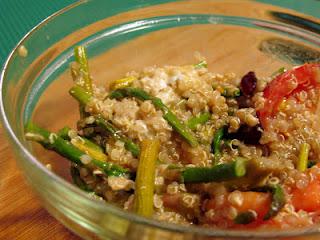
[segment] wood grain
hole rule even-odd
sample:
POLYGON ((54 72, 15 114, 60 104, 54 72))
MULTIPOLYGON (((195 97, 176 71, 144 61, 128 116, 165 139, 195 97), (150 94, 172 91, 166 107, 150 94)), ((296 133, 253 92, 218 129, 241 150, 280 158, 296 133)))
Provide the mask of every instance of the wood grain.
POLYGON ((16 164, 12 150, 7 141, 2 127, 0 127, 0 170, 1 168, 0 178, 0 239, 8 239, 12 240, 21 239, 39 239, 43 240, 50 239, 58 239, 79 240, 80 238, 73 234, 47 212, 41 205, 35 194, 31 190, 27 184, 20 170, 16 164))

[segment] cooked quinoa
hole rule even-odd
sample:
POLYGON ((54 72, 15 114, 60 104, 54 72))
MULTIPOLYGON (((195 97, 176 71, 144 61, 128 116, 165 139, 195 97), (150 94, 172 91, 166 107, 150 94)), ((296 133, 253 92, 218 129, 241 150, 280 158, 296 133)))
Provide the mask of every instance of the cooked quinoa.
MULTIPOLYGON (((249 227, 254 228, 292 228, 308 226, 319 222, 320 197, 320 131, 318 126, 320 118, 319 90, 320 80, 320 65, 310 64, 265 78, 258 77, 252 71, 241 77, 233 73, 225 74, 210 72, 202 61, 199 65, 148 67, 138 72, 129 72, 122 79, 111 82, 109 87, 93 85, 91 97, 83 107, 77 131, 68 131, 69 141, 73 144, 76 138, 87 139, 101 148, 101 153, 107 158, 101 160, 112 164, 126 170, 128 174, 119 175, 107 174, 99 167, 90 165, 95 157, 89 151, 85 151, 80 164, 72 163, 75 183, 87 191, 93 192, 104 200, 128 211, 136 211, 138 198, 137 178, 141 178, 143 146, 139 155, 129 149, 124 137, 139 147, 145 140, 158 142, 159 146, 155 156, 155 168, 143 170, 154 172, 151 191, 153 203, 151 217, 163 221, 182 224, 194 224, 208 227, 235 228, 249 227), (245 165, 245 171, 242 175, 232 175, 231 179, 206 176, 206 180, 188 179, 187 171, 208 169, 208 174, 212 169, 226 166, 229 167, 239 159, 245 165), (179 121, 196 140, 196 144, 190 143, 165 116, 167 112, 155 105, 154 99, 161 99, 162 103, 176 116, 179 121), (116 91, 122 92, 127 88, 140 90, 153 98, 143 100, 135 96, 110 97, 116 91), (95 121, 98 117, 111 124, 122 137, 115 137, 106 131, 95 121), (281 88, 289 87, 288 82, 276 85, 289 76, 292 89, 287 91, 281 88), (305 82, 300 86, 299 78, 310 78, 310 74, 316 79, 305 82), (275 85, 285 94, 280 95, 271 94, 275 85), (116 86, 125 81, 125 86, 116 86)), ((80 70, 82 66, 76 63, 72 69, 80 71, 72 77, 79 83, 85 76, 80 70)))

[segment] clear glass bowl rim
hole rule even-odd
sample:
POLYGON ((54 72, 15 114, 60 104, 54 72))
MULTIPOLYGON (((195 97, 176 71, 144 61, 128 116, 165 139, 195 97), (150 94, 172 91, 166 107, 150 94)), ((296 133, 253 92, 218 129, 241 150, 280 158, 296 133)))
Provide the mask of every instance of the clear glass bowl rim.
POLYGON ((128 221, 161 229, 174 232, 195 234, 199 236, 210 237, 253 238, 263 238, 286 237, 294 237, 310 235, 319 233, 320 229, 315 227, 306 229, 273 231, 261 231, 255 232, 251 231, 218 229, 213 229, 201 227, 180 225, 163 222, 139 216, 133 213, 125 211, 110 204, 106 204, 100 201, 92 199, 89 195, 72 184, 49 170, 41 163, 37 159, 19 140, 11 126, 6 113, 4 105, 3 94, 4 89, 3 84, 7 72, 7 68, 9 67, 13 57, 23 43, 32 36, 32 34, 47 24, 53 19, 66 12, 70 9, 74 8, 81 4, 85 3, 87 1, 80 1, 71 4, 54 13, 43 20, 29 31, 23 37, 16 45, 10 53, 4 63, 0 75, 0 115, 3 126, 12 145, 13 143, 25 157, 25 160, 30 162, 38 170, 43 172, 49 180, 65 187, 68 191, 81 197, 83 201, 95 207, 104 212, 115 215, 128 221))

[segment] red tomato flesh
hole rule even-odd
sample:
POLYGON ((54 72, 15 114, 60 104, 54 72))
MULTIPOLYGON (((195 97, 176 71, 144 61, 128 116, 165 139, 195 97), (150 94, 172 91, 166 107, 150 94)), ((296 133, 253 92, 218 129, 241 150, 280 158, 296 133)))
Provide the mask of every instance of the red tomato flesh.
POLYGON ((264 91, 263 95, 266 101, 263 108, 258 111, 258 115, 261 123, 264 128, 268 127, 267 126, 267 119, 273 117, 278 110, 279 105, 283 99, 287 98, 290 96, 303 90, 307 91, 313 88, 320 87, 320 64, 306 64, 294 68, 278 76, 270 82, 264 91))
POLYGON ((182 195, 178 193, 176 194, 164 194, 162 198, 164 206, 171 209, 178 210, 181 204, 182 196, 182 195))
POLYGON ((298 189, 293 190, 292 195, 292 203, 294 206, 296 210, 304 210, 308 212, 319 211, 320 207, 320 184, 319 180, 313 180, 307 187, 303 189, 298 189))
POLYGON ((267 213, 270 207, 271 203, 271 199, 270 194, 266 193, 256 192, 252 192, 248 191, 250 192, 242 192, 243 202, 240 206, 235 206, 239 212, 245 212, 250 210, 254 210, 257 214, 258 215, 258 219, 262 219, 267 213))

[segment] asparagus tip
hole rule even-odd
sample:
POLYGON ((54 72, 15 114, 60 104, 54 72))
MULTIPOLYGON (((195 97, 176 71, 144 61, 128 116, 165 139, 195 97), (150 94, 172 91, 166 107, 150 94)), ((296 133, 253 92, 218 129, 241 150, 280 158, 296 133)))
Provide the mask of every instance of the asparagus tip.
POLYGON ((244 158, 238 157, 237 159, 236 157, 235 166, 235 174, 237 177, 241 177, 245 176, 246 172, 246 160, 244 158))

